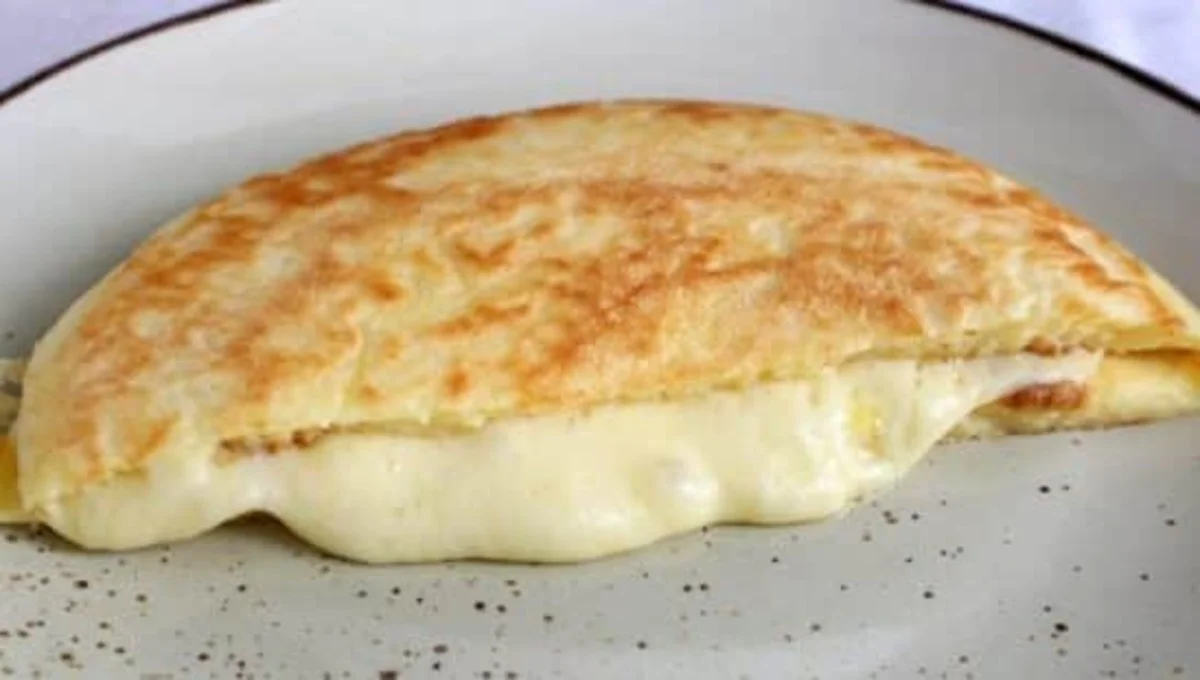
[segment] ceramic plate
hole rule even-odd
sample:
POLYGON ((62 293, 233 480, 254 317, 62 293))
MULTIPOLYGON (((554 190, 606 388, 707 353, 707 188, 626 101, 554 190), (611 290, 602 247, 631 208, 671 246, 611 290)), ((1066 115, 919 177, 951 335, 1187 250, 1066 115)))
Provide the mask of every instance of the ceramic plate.
MULTIPOLYGON (((633 554, 577 566, 539 567, 485 564, 362 567, 319 556, 267 521, 240 522, 187 544, 121 555, 84 554, 42 532, 0 528, 0 667, 6 675, 64 677, 73 669, 89 677, 378 677, 983 678, 1200 677, 1200 419, 1105 433, 1043 437, 941 449, 897 488, 836 521, 802 527, 717 529, 678 538, 633 554)), ((160 222, 248 175, 389 131, 469 115, 565 100, 623 96, 674 96, 756 101, 824 111, 892 127, 975 156, 1041 189, 1101 225, 1200 300, 1200 107, 1165 96, 1109 67, 992 23, 915 3, 830 0, 695 1, 383 0, 244 5, 127 41, 8 97, 0 110, 0 355, 20 355, 69 302, 160 222)))

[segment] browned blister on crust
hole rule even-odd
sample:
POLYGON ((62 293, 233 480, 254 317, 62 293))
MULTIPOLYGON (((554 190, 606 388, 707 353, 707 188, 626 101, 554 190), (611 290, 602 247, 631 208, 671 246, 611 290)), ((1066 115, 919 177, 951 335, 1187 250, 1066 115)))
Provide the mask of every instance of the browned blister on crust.
POLYGON ((30 367, 18 431, 25 499, 35 504, 165 455, 215 455, 222 443, 377 422, 421 428, 474 427, 496 418, 679 395, 809 375, 824 367, 872 357, 961 357, 1080 347, 1127 353, 1200 349, 1196 311, 1140 262, 1104 236, 1028 189, 955 154, 891 132, 826 117, 751 106, 686 102, 625 102, 574 105, 467 121, 366 143, 239 186, 168 224, 74 306, 39 345, 30 367))

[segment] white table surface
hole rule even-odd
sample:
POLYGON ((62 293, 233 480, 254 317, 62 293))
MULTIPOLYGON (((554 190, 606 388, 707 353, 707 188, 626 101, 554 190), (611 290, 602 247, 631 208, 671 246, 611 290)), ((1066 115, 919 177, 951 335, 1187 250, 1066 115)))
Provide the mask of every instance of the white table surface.
MULTIPOLYGON (((997 12, 1075 39, 1153 74, 1200 99, 1200 0, 964 0, 960 3, 997 12)), ((105 40, 183 12, 217 4, 212 0, 0 0, 0 90, 55 62, 105 40)))

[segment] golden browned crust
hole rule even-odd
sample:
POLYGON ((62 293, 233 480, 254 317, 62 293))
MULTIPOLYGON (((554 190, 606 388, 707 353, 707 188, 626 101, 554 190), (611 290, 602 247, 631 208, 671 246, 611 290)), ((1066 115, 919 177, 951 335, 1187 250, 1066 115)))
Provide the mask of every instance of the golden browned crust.
POLYGON ((69 311, 39 346, 30 367, 18 431, 25 496, 35 505, 160 455, 211 455, 222 441, 358 422, 476 425, 493 418, 615 401, 665 397, 758 381, 802 376, 826 365, 873 356, 955 356, 1017 352, 1027 347, 1086 347, 1127 351, 1200 348, 1199 321, 1187 302, 1119 246, 1031 191, 971 161, 895 133, 815 115, 748 106, 686 102, 580 104, 468 121, 365 144, 250 181, 164 227, 69 311))
POLYGON ((1050 409, 1066 410, 1071 409, 1077 409, 1083 406, 1088 396, 1088 386, 1067 381, 1061 381, 1052 383, 1036 384, 1017 391, 1001 400, 1001 405, 1014 410, 1029 409, 1041 410, 1050 409))

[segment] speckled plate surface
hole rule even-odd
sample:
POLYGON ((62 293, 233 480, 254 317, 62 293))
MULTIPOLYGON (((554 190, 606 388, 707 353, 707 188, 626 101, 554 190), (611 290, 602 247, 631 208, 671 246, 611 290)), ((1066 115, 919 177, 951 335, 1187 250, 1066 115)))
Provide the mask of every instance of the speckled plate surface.
MULTIPOLYGON (((635 554, 579 566, 534 567, 476 564, 368 568, 318 556, 267 521, 247 521, 175 547, 121 555, 84 555, 50 536, 21 528, 0 529, 0 669, 3 675, 117 677, 544 677, 821 678, 1200 677, 1200 420, 1098 434, 1047 437, 942 449, 894 491, 832 523, 784 529, 718 529, 676 539, 635 554)), ((0 108, 0 355, 20 355, 70 300, 164 219, 244 176, 373 135, 457 116, 562 100, 627 95, 746 99, 827 111, 894 127, 964 151, 1043 189, 1114 233, 1196 298, 1200 293, 1200 107, 1169 99, 1104 67, 995 25, 910 2, 652 0, 648 2, 415 0, 404 3, 277 3, 240 7, 150 35, 104 52, 10 97, 0 108)))

